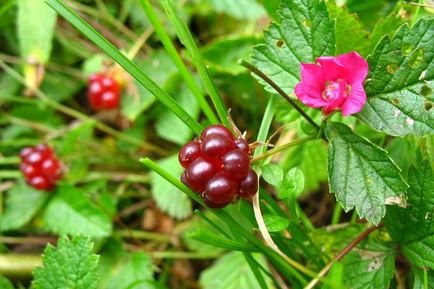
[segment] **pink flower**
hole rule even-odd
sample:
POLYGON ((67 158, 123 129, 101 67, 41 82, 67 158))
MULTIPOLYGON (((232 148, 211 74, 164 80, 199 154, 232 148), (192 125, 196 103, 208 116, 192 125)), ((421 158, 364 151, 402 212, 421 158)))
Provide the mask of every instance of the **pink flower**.
POLYGON ((314 108, 318 108, 322 107, 325 115, 337 110, 342 110, 342 114, 346 116, 360 112, 366 101, 366 96, 363 84, 368 72, 368 62, 356 52, 340 55, 336 57, 328 56, 320 57, 316 59, 317 64, 301 63, 301 82, 296 85, 295 89, 295 93, 298 99, 306 105, 314 108))

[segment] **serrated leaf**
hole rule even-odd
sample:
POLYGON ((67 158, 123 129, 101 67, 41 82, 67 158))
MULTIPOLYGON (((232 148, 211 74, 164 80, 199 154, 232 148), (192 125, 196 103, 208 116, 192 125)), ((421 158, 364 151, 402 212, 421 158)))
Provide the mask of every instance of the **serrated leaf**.
MULTIPOLYGON (((255 277, 244 257, 241 253, 235 252, 231 252, 219 258, 213 265, 202 272, 200 276, 200 283, 203 289, 262 289, 255 277)), ((265 265, 265 259, 259 255, 253 255, 256 260, 261 264, 265 265)), ((268 287, 266 288, 274 288, 269 279, 266 279, 268 287)))
POLYGON ((434 233, 434 175, 430 164, 425 162, 417 169, 413 167, 409 170, 409 175, 408 180, 410 187, 407 202, 407 208, 403 208, 393 207, 389 208, 386 216, 384 220, 385 225, 389 233, 394 240, 399 243, 407 243, 420 240, 434 233))
POLYGON ((429 236, 417 241, 412 242, 402 245, 402 251, 405 256, 409 261, 413 265, 420 268, 425 268, 427 267, 434 271, 434 233, 429 236))
POLYGON ((335 33, 336 41, 336 54, 342 54, 347 53, 353 51, 357 51, 360 55, 366 56, 371 52, 369 49, 368 32, 364 30, 357 17, 356 14, 350 14, 346 7, 338 7, 333 3, 329 2, 328 9, 330 13, 330 19, 336 19, 336 29, 335 33))
POLYGON ((112 222, 110 217, 93 203, 80 191, 68 185, 62 185, 57 188, 58 193, 51 199, 47 206, 43 215, 44 222, 47 229, 58 234, 78 234, 87 235, 95 237, 106 237, 110 235, 112 230, 112 222))
POLYGON ((249 36, 238 36, 234 37, 219 39, 202 48, 202 54, 205 60, 210 66, 211 69, 217 70, 217 72, 222 72, 237 75, 245 72, 245 68, 238 64, 239 59, 247 59, 251 53, 253 45, 257 44, 259 40, 258 38, 249 36))
POLYGON ((52 40, 56 19, 56 12, 48 6, 43 0, 17 0, 18 8, 17 28, 22 58, 28 60, 30 56, 35 61, 41 63, 45 63, 49 58, 52 46, 52 40))
POLYGON ((262 176, 266 182, 272 185, 277 188, 278 187, 282 184, 283 180, 284 173, 282 168, 279 165, 275 164, 266 164, 262 169, 262 176))
POLYGON ((258 4, 255 0, 239 0, 235 1, 231 0, 208 0, 212 5, 217 12, 224 13, 238 19, 245 19, 252 20, 257 19, 264 16, 265 12, 262 6, 258 4))
POLYGON ((424 274, 425 274, 424 270, 413 268, 414 280, 412 289, 430 289, 434 289, 434 271, 432 270, 427 270, 426 275, 427 273, 428 288, 424 286, 424 274))
POLYGON ((384 35, 393 35, 398 28, 402 25, 404 21, 403 20, 399 15, 395 15, 398 13, 391 13, 385 18, 380 19, 375 25, 370 35, 369 36, 370 47, 369 51, 373 51, 375 47, 384 35))
POLYGON ((382 39, 368 59, 370 69, 365 87, 368 98, 363 110, 357 116, 373 128, 395 136, 404 136, 409 134, 422 135, 434 133, 434 109, 432 109, 432 99, 427 93, 432 90, 430 82, 434 79, 434 47, 431 42, 434 37, 434 26, 433 19, 419 20, 411 29, 406 23, 391 38, 387 36, 382 39))
POLYGON ((0 227, 1 231, 6 231, 18 229, 30 221, 46 201, 49 195, 45 192, 36 190, 28 186, 21 180, 18 184, 12 187, 7 193, 6 204, 4 213, 0 218, 0 227))
POLYGON ((279 192, 278 196, 280 199, 284 199, 292 195, 296 198, 303 192, 304 188, 304 183, 305 181, 303 172, 297 167, 293 167, 295 168, 292 168, 286 173, 285 178, 281 187, 279 190, 279 192))
POLYGON ((361 218, 365 218, 370 222, 374 224, 378 224, 384 216, 386 212, 386 204, 390 204, 405 205, 405 193, 408 186, 400 174, 400 170, 393 162, 387 154, 387 152, 376 146, 365 139, 353 133, 349 127, 343 124, 333 122, 328 124, 326 128, 326 135, 329 141, 328 171, 331 192, 335 194, 336 198, 341 204, 346 212, 355 207, 361 218))
MULTIPOLYGON (((159 208, 171 216, 180 219, 186 218, 191 214, 192 206, 190 199, 181 191, 176 188, 166 180, 153 171, 151 175, 152 177, 151 183, 152 189, 152 194, 159 208)), ((171 174, 176 176, 180 176, 183 170, 178 161, 177 154, 157 162, 158 164, 171 174)))
MULTIPOLYGON (((156 129, 158 135, 162 138, 180 145, 186 144, 185 143, 192 138, 193 133, 189 127, 172 112, 168 110, 164 110, 157 118, 156 129)), ((181 87, 177 90, 175 99, 194 119, 198 118, 200 110, 199 106, 194 96, 190 91, 186 85, 181 85, 181 87)))
POLYGON ((0 275, 0 288, 3 289, 14 289, 14 287, 12 283, 13 282, 11 282, 6 278, 4 276, 0 275))
POLYGON ((393 247, 389 244, 384 244, 377 242, 369 241, 367 245, 363 247, 357 247, 344 257, 342 261, 344 269, 344 281, 347 286, 354 289, 388 289, 394 271, 395 261, 393 247))
MULTIPOLYGON (((268 76, 285 91, 288 93, 292 93, 295 86, 300 80, 300 62, 309 63, 314 62, 315 58, 325 55, 335 55, 336 50, 335 41, 335 25, 334 21, 330 21, 328 11, 324 1, 314 0, 282 0, 280 10, 278 11, 280 23, 272 23, 264 34, 265 43, 255 47, 252 58, 253 64, 268 76)), ((274 93, 274 89, 266 85, 266 89, 274 93)), ((263 84, 265 82, 258 80, 263 84)))
POLYGON ((60 238, 56 248, 49 244, 44 251, 43 260, 43 268, 36 268, 33 273, 34 278, 33 285, 35 289, 57 289, 61 288, 82 289, 96 289, 99 278, 97 274, 97 269, 99 256, 92 253, 93 244, 91 243, 89 238, 76 236, 71 239, 64 237, 60 238))
POLYGON ((289 225, 290 222, 289 219, 285 218, 275 215, 268 214, 264 214, 263 217, 268 231, 273 233, 276 232, 281 232, 285 230, 289 225))

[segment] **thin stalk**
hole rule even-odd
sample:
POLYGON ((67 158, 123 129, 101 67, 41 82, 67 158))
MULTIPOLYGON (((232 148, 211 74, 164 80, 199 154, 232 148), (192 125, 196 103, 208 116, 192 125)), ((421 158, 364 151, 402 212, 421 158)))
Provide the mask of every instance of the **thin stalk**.
POLYGON ((317 277, 312 280, 304 289, 311 289, 315 287, 316 285, 321 279, 323 277, 328 273, 332 266, 335 262, 339 261, 346 255, 356 246, 370 234, 377 229, 382 227, 382 225, 378 226, 373 226, 367 229, 363 232, 357 237, 349 244, 331 261, 319 272, 317 277))
POLYGON ((228 127, 230 127, 227 117, 227 110, 222 100, 218 94, 216 87, 205 65, 200 52, 193 37, 186 24, 178 13, 177 8, 172 0, 161 0, 160 2, 164 9, 167 16, 175 28, 179 39, 186 48, 196 68, 213 103, 221 122, 228 127))
POLYGON ((265 74, 257 68, 251 64, 243 60, 240 64, 258 76, 266 82, 276 90, 280 95, 284 97, 286 101, 298 111, 312 126, 318 130, 321 128, 300 108, 294 100, 290 98, 290 96, 283 91, 278 85, 265 74))
POLYGON ((276 147, 263 153, 253 157, 251 161, 251 163, 255 163, 263 159, 282 151, 287 149, 304 143, 315 139, 315 137, 305 137, 283 145, 276 147))
POLYGON ((29 278, 32 274, 33 270, 37 267, 42 267, 42 261, 40 255, 18 254, 0 254, 0 274, 15 279, 25 279, 29 278))
POLYGON ((20 163, 20 158, 18 157, 0 157, 0 165, 18 164, 20 163))
POLYGON ((424 289, 429 289, 428 284, 428 271, 429 270, 425 269, 423 271, 424 276, 423 274, 424 282, 424 289))
POLYGON ((169 55, 176 66, 180 74, 186 83, 192 93, 195 97, 201 108, 208 119, 212 124, 218 123, 218 119, 214 112, 209 105, 192 75, 188 70, 182 59, 171 40, 170 37, 160 22, 152 6, 148 0, 141 0, 142 7, 155 30, 155 31, 166 50, 169 55))
POLYGON ((1 170, 0 173, 0 179, 5 178, 12 178, 10 179, 20 178, 22 175, 20 171, 6 170, 1 170))
POLYGON ((336 203, 333 212, 331 224, 334 225, 338 224, 339 223, 342 211, 342 207, 338 204, 340 203, 336 203))
POLYGON ((129 73, 164 105, 189 127, 194 132, 199 135, 204 128, 182 108, 172 97, 152 80, 134 63, 130 60, 111 43, 92 27, 75 13, 60 0, 47 0, 46 2, 58 13, 62 16, 72 25, 89 39, 129 73))
POLYGON ((217 257, 221 254, 220 253, 208 252, 195 252, 169 251, 164 251, 160 252, 150 252, 151 257, 157 259, 212 259, 217 257))
POLYGON ((121 236, 121 237, 126 238, 131 238, 145 240, 152 240, 157 241, 166 242, 170 240, 170 236, 169 235, 161 234, 153 232, 142 231, 134 230, 118 230, 115 232, 121 236))
MULTIPOLYGON (((146 143, 129 135, 123 133, 78 111, 52 100, 40 90, 36 88, 34 92, 45 104, 63 113, 72 117, 80 120, 84 122, 92 122, 96 128, 104 132, 122 140, 131 144, 137 145, 147 150, 157 152, 161 154, 165 154, 165 151, 158 146, 148 143, 146 143)), ((0 67, 20 82, 25 84, 24 78, 14 70, 3 62, 0 60, 0 67)))

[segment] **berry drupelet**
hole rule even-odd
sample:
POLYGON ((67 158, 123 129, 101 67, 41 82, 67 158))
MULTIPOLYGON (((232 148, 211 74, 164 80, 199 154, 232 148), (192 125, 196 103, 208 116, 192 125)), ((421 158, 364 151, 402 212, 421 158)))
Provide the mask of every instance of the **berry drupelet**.
POLYGON ((114 78, 102 73, 92 74, 88 80, 88 99, 91 107, 95 110, 105 110, 114 109, 118 107, 120 102, 121 91, 119 85, 114 78))
POLYGON ((20 154, 21 162, 20 169, 23 174, 25 179, 28 184, 36 189, 41 190, 49 191, 53 189, 58 181, 62 176, 63 166, 59 159, 56 156, 52 148, 45 144, 40 144, 34 147, 27 147, 23 149, 20 154))
POLYGON ((236 138, 233 135, 228 129, 220 125, 213 125, 204 129, 199 139, 189 142, 182 147, 178 156, 180 164, 186 169, 181 177, 181 181, 191 189, 201 195, 206 205, 211 208, 222 208, 232 202, 236 196, 244 198, 250 198, 257 192, 258 186, 258 178, 256 174, 250 167, 250 149, 248 144, 242 137, 236 138))

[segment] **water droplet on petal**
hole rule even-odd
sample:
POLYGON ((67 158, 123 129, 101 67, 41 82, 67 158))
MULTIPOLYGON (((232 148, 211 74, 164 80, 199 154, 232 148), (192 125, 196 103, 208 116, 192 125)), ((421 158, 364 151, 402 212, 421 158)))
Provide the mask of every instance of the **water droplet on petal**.
POLYGON ((397 72, 396 71, 400 68, 399 67, 397 64, 389 64, 386 66, 386 70, 389 74, 393 74, 397 72))

